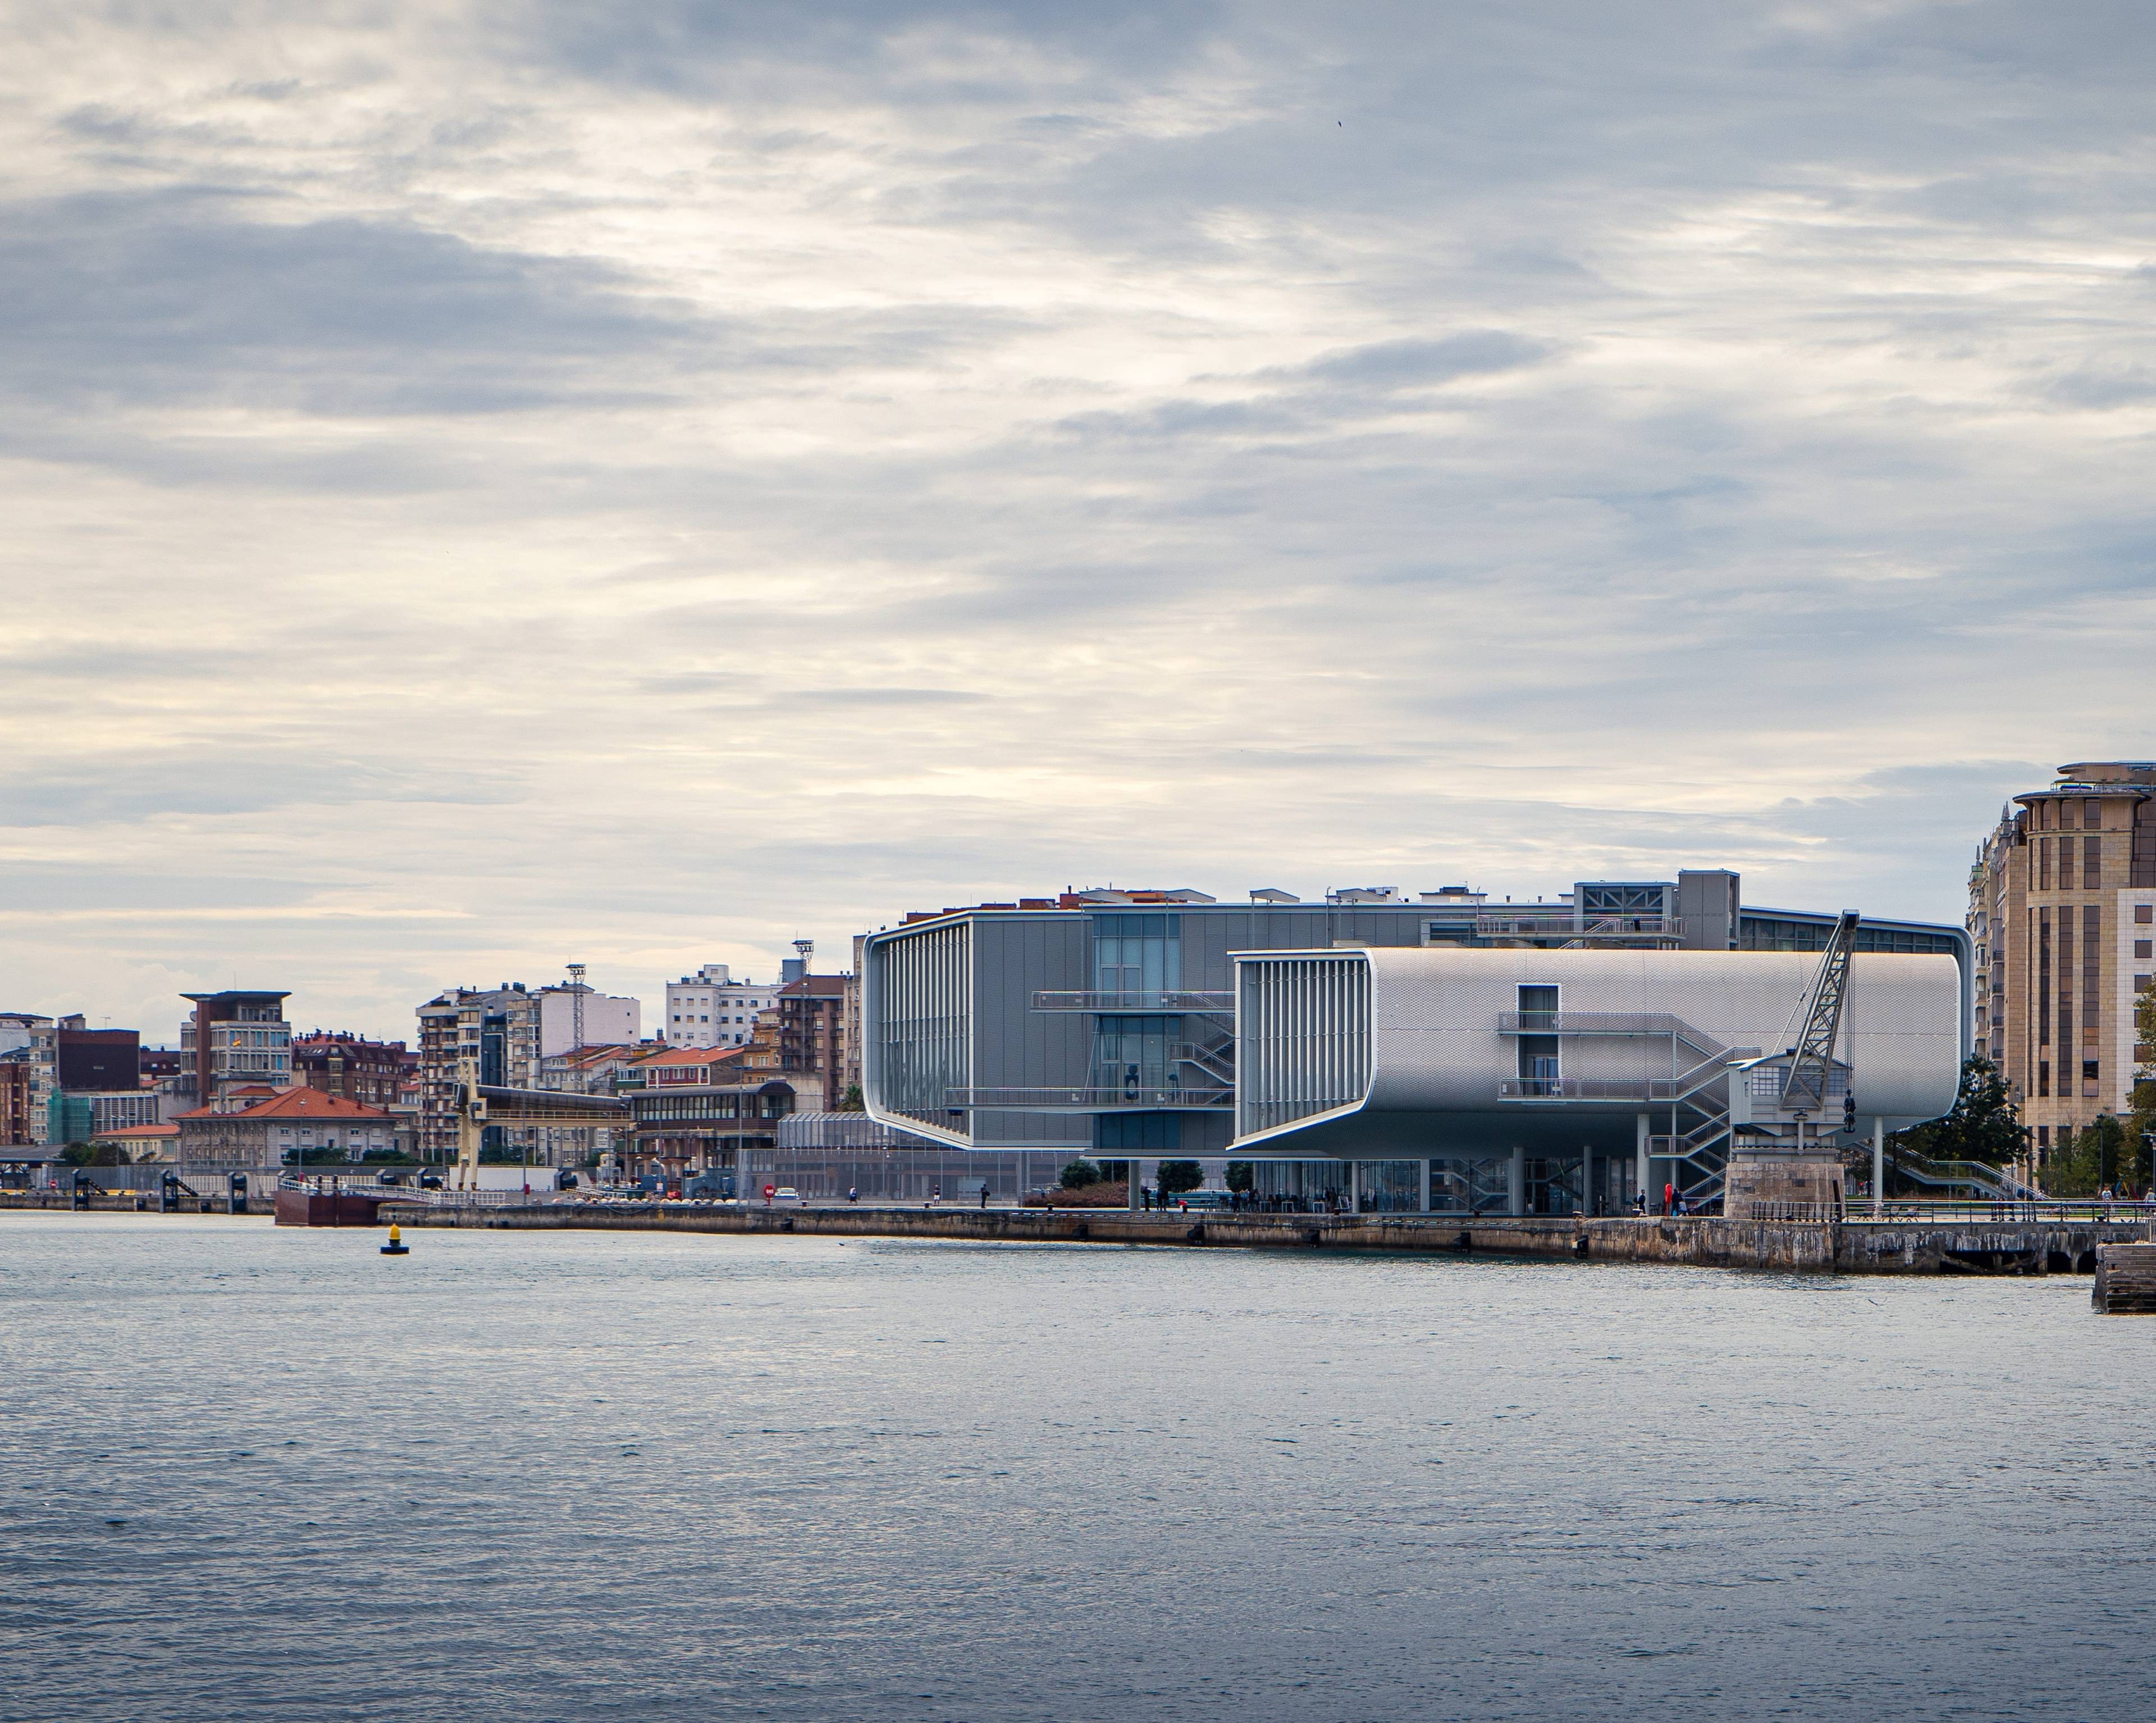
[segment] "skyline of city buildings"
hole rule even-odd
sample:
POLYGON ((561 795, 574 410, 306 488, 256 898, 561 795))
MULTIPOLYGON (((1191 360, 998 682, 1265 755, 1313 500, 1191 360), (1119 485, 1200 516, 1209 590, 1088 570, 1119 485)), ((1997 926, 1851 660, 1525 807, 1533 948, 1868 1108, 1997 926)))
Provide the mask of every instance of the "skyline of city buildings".
MULTIPOLYGON (((947 1148, 1072 1151, 1116 1160, 1224 1155, 1235 1115, 1231 950, 1370 948, 1803 951, 1819 949, 1833 914, 1745 904, 1733 871, 1690 868, 1666 881, 1590 881, 1532 903, 1455 884, 1421 890, 1346 886, 1310 899, 1271 887, 1227 903, 1193 888, 1085 890, 906 913, 896 927, 855 935, 849 970, 814 975, 808 941, 765 984, 707 962, 665 984, 664 1021, 644 1038, 641 1000, 572 981, 447 988, 416 1008, 411 1043, 335 1031, 292 1031, 284 991, 238 989, 189 994, 177 1047, 145 1047, 136 1030, 89 1026, 81 1013, 0 1012, 0 1145, 32 1148, 152 1130, 188 1112, 252 1112, 273 1095, 304 1087, 381 1113, 394 1147, 439 1160, 454 1154, 451 1102, 459 1056, 473 1055, 485 1084, 629 1095, 634 1106, 616 1150, 675 1175, 741 1168, 782 1085, 784 1113, 837 1116, 862 1102, 881 1124, 947 1148)), ((2101 1114, 2124 1114, 2152 1049, 2135 1038, 2134 1009, 2156 970, 2156 763, 2084 762, 2061 766, 2051 785, 2019 794, 1978 846, 1964 926, 1865 918, 1858 949, 1953 954, 1966 973, 1964 1026, 1970 1049, 1997 1064, 2020 1109, 2031 1166, 2101 1114)), ((562 1165, 588 1163, 606 1133, 491 1128, 486 1146, 562 1165)))

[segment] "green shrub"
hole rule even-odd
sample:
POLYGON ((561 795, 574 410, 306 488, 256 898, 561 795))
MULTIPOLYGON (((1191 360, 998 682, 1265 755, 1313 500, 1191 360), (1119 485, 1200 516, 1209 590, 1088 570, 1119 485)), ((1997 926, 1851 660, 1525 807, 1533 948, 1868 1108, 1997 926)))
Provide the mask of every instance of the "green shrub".
POLYGON ((1071 1162, 1062 1170, 1060 1180, 1062 1189, 1073 1190, 1086 1188, 1101 1182, 1101 1174, 1099 1167, 1089 1160, 1081 1158, 1071 1162))

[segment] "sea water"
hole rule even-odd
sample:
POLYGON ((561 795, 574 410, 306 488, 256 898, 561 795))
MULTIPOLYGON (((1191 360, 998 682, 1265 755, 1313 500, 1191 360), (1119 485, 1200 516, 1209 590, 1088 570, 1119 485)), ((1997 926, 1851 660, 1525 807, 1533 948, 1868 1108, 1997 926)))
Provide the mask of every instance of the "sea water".
POLYGON ((1657 1268, 1278 1252, 633 1234, 412 1232, 408 1258, 380 1257, 381 1232, 283 1230, 234 1218, 0 1214, 0 1719, 792 1719, 2130 1718, 2149 1713, 2156 1321, 2092 1316, 2087 1279, 1817 1278, 1657 1268))

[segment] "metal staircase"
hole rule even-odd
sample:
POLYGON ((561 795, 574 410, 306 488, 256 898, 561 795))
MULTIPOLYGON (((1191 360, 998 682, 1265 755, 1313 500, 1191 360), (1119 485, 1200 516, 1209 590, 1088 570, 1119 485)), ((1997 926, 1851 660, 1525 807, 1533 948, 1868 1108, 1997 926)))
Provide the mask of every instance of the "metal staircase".
POLYGON ((1235 1037, 1231 1029, 1219 1034, 1209 1042, 1184 1043, 1178 1048, 1178 1061, 1193 1066, 1216 1083, 1232 1088, 1235 1078, 1235 1037))

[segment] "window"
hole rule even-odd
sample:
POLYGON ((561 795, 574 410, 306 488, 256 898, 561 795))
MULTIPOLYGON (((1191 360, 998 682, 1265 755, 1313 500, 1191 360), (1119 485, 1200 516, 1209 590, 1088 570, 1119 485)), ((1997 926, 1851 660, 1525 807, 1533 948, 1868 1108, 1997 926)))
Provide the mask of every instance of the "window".
POLYGON ((2038 843, 2038 889, 2047 891, 2051 889, 2052 881, 2051 860, 2052 840, 2044 837, 2038 843))
POLYGON ((2082 1068, 2083 1083, 2092 1084, 2100 1081, 2100 1061, 2083 1061, 2082 1068))
POLYGON ((1128 995, 1180 990, 1180 916, 1168 914, 1115 914, 1094 917, 1096 987, 1101 993, 1128 995))
POLYGON ((2152 945, 2156 943, 2147 939, 2136 939, 2133 947, 2133 955, 2137 959, 2151 958, 2152 954, 2152 945))
POLYGON ((2051 1135, 2049 1125, 2038 1125, 2037 1129, 2037 1141, 2040 1150, 2047 1150, 2051 1145, 2050 1139, 2051 1135))
POLYGON ((2051 1066, 2049 1061, 2041 1061, 2038 1064, 2038 1085, 2037 1093, 2040 1098, 2048 1098, 2051 1092, 2051 1066))
POLYGON ((2134 907, 2134 920, 2137 924, 2148 925, 2156 919, 2156 905, 2141 904, 2134 907))
POLYGON ((2082 819, 2084 829, 2093 831, 2102 829, 2102 802, 2100 799, 2091 798, 2082 800, 2082 819))
POLYGON ((1559 1004, 1559 988, 1553 985, 1523 985, 1517 988, 1517 1000, 1521 1028, 1524 1030, 1553 1030, 1559 1004))
POLYGON ((2099 889, 2102 884, 2101 838, 2091 836, 2083 839, 2082 883, 2084 889, 2099 889))

